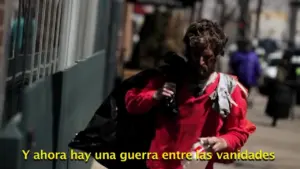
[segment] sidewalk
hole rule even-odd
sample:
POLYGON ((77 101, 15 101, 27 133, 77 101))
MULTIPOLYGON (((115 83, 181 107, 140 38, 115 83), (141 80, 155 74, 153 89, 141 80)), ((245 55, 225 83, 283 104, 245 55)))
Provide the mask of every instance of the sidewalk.
POLYGON ((278 127, 274 128, 270 127, 271 119, 264 115, 264 110, 266 103, 267 99, 256 94, 255 95, 254 104, 253 109, 249 110, 248 114, 248 118, 257 125, 257 130, 250 138, 242 150, 254 151, 255 152, 261 150, 265 152, 275 152, 275 157, 276 157, 274 161, 251 161, 239 162, 234 165, 227 166, 225 165, 216 165, 215 169, 248 169, 252 168, 257 169, 293 169, 300 168, 300 137, 299 133, 300 123, 299 116, 300 118, 300 109, 298 106, 296 109, 296 116, 295 120, 287 120, 279 121, 278 127))

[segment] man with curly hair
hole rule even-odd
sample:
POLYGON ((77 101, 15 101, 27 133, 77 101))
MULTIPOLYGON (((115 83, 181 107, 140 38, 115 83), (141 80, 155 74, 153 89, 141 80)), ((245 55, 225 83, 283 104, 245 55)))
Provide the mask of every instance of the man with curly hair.
MULTIPOLYGON (((183 72, 183 76, 178 75, 176 82, 170 82, 168 76, 163 74, 150 78, 147 83, 143 88, 133 88, 127 91, 125 98, 126 109, 130 114, 139 115, 150 112, 154 109, 156 113, 155 133, 151 143, 149 151, 158 155, 147 160, 147 168, 152 169, 183 169, 182 160, 178 157, 166 160, 164 153, 177 152, 190 152, 194 144, 201 140, 201 143, 208 147, 207 151, 211 151, 214 155, 216 152, 235 152, 239 150, 247 140, 250 134, 254 132, 256 128, 253 124, 246 119, 247 107, 247 90, 232 76, 215 72, 215 65, 218 57, 224 55, 224 48, 228 38, 217 23, 206 19, 203 19, 190 25, 183 39, 185 46, 185 54, 186 66, 180 71, 183 72), (178 109, 178 114, 172 116, 164 109, 160 109, 161 105, 166 103, 166 100, 171 100, 176 102, 178 109)), ((227 163, 233 160, 220 159, 215 154, 207 165, 205 169, 213 169, 213 162, 222 162, 227 163)))

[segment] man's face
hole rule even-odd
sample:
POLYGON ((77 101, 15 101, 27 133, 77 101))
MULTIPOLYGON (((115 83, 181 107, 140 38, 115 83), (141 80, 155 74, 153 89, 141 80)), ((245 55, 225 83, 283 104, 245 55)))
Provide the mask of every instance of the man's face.
POLYGON ((193 69, 197 71, 197 74, 204 78, 207 78, 213 72, 215 68, 216 58, 212 49, 209 46, 203 49, 199 48, 192 48, 190 52, 191 62, 193 69))

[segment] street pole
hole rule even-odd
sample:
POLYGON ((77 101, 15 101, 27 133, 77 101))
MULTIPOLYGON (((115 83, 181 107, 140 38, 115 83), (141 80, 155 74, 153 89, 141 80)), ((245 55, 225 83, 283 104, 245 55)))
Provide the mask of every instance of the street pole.
POLYGON ((205 0, 201 0, 203 1, 200 1, 200 4, 198 12, 198 20, 202 18, 202 14, 204 7, 205 0))
MULTIPOLYGON (((216 2, 220 12, 219 17, 219 24, 223 30, 225 27, 225 15, 226 7, 225 0, 217 0, 216 2)), ((219 58, 216 63, 216 69, 218 72, 222 72, 222 66, 220 58, 219 58)))
POLYGON ((249 0, 238 0, 238 3, 240 7, 240 24, 242 23, 243 24, 242 28, 241 25, 238 25, 239 26, 238 37, 243 38, 245 38, 247 36, 249 28, 249 0))
POLYGON ((255 31, 255 35, 254 33, 255 38, 258 38, 259 36, 260 20, 261 12, 262 10, 263 0, 258 0, 258 4, 256 12, 256 18, 255 31))
POLYGON ((220 10, 220 14, 219 18, 220 22, 220 26, 221 26, 223 30, 225 27, 226 20, 225 19, 226 9, 226 5, 225 0, 219 0, 218 3, 219 1, 220 10))
POLYGON ((123 0, 110 0, 111 4, 110 5, 110 12, 109 26, 108 24, 109 30, 109 34, 107 50, 106 69, 106 74, 105 89, 104 98, 106 98, 113 89, 115 87, 115 83, 117 79, 118 72, 117 71, 117 62, 116 52, 118 45, 118 34, 121 27, 122 16, 123 8, 123 4, 126 2, 123 0))
POLYGON ((194 2, 192 6, 191 5, 191 10, 190 23, 193 23, 196 19, 197 4, 197 3, 198 2, 194 2))
POLYGON ((290 25, 289 30, 289 47, 293 47, 293 46, 295 42, 296 31, 297 17, 297 11, 300 4, 300 2, 297 0, 291 0, 290 3, 290 8, 289 25, 290 25))
POLYGON ((4 6, 4 11, 3 26, 3 30, 4 34, 3 35, 3 39, 0 39, 4 44, 4 48, 1 54, 2 55, 0 58, 0 130, 5 124, 5 111, 4 113, 5 107, 4 109, 5 106, 4 101, 5 103, 6 90, 6 86, 7 68, 7 58, 9 58, 9 48, 10 34, 9 36, 10 30, 10 26, 12 15, 13 17, 14 7, 15 1, 9 0, 11 1, 5 1, 4 6))

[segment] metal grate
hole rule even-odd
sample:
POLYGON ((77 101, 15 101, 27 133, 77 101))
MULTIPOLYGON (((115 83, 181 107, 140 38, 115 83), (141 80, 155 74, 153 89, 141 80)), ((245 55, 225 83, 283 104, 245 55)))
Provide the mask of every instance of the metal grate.
POLYGON ((5 102, 4 106, 5 108, 4 121, 8 120, 16 114, 21 111, 21 98, 24 87, 32 84, 36 81, 57 72, 57 67, 59 60, 60 36, 63 5, 63 0, 14 0, 12 8, 12 14, 8 43, 7 69, 5 102))
POLYGON ((19 5, 15 5, 16 8, 14 13, 16 14, 12 19, 10 45, 10 54, 8 57, 8 74, 7 81, 14 84, 18 81, 22 81, 23 84, 27 83, 31 84, 35 81, 48 75, 54 74, 57 70, 59 43, 59 39, 61 23, 61 17, 63 2, 62 0, 19 0, 19 5))
POLYGON ((108 9, 111 0, 18 0, 10 0, 16 5, 12 5, 14 15, 11 18, 11 23, 8 41, 9 51, 7 55, 7 69, 5 102, 4 121, 9 119, 18 112, 22 112, 21 103, 21 93, 24 88, 33 84, 37 81, 57 72, 67 69, 90 57, 94 56, 104 51, 107 46, 105 31, 108 26, 107 7, 108 9))

